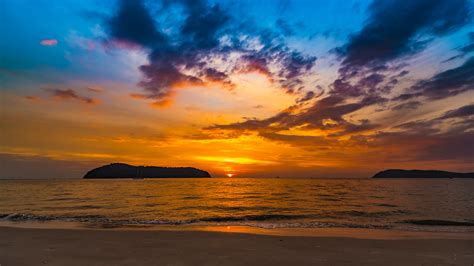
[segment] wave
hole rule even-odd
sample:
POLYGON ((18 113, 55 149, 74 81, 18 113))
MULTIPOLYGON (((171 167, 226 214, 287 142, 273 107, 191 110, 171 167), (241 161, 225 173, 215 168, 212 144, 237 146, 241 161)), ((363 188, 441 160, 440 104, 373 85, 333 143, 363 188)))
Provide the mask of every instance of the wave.
MULTIPOLYGON (((255 215, 229 216, 213 216, 190 219, 118 219, 97 215, 74 215, 68 216, 40 215, 16 213, 4 214, 0 214, 0 221, 26 222, 30 221, 37 222, 49 222, 53 221, 68 222, 77 222, 89 227, 114 228, 132 226, 174 225, 179 226, 182 225, 220 225, 218 226, 233 225, 250 226, 264 228, 356 228, 379 229, 390 229, 394 228, 395 224, 365 223, 342 223, 325 219, 321 220, 322 217, 314 215, 269 214, 255 215)), ((460 228, 464 226, 474 226, 474 221, 428 220, 423 220, 405 220, 394 223, 402 223, 420 226, 459 226, 460 228)), ((352 212, 351 215, 362 215, 366 217, 367 213, 361 212, 352 212)))
POLYGON ((209 217, 192 220, 190 221, 203 222, 222 222, 255 221, 260 221, 283 220, 289 220, 309 218, 312 216, 304 215, 295 215, 273 214, 269 214, 267 215, 255 215, 235 216, 209 217))
MULTIPOLYGON (((188 224, 202 222, 224 222, 247 221, 261 221, 284 220, 291 220, 309 218, 312 216, 304 215, 296 215, 274 214, 269 214, 267 215, 255 215, 233 216, 224 216, 206 217, 193 219, 183 220, 143 220, 143 222, 153 222, 162 221, 162 223, 180 223, 178 224, 186 223, 188 224)), ((112 221, 111 219, 103 216, 95 215, 68 216, 40 215, 28 214, 13 213, 9 214, 0 214, 0 220, 18 221, 39 220, 47 221, 56 220, 69 220, 76 219, 80 221, 86 221, 107 220, 112 221)), ((115 220, 118 221, 124 221, 137 222, 142 220, 135 220, 115 220)))
POLYGON ((46 216, 27 214, 21 214, 13 213, 11 214, 0 214, 0 221, 29 222, 27 221, 42 222, 58 221, 63 222, 78 222, 89 228, 116 228, 136 226, 171 225, 175 226, 196 225, 212 226, 213 225, 224 226, 228 225, 239 226, 249 226, 267 229, 278 228, 355 228, 378 229, 390 229, 392 226, 386 225, 341 223, 322 221, 309 220, 305 218, 314 218, 313 216, 305 215, 272 214, 264 215, 225 216, 196 218, 196 219, 173 220, 159 219, 149 220, 131 219, 127 220, 121 219, 116 220, 101 216, 95 215, 73 216, 46 216))
POLYGON ((110 221, 110 219, 106 217, 98 215, 91 215, 69 216, 65 216, 43 215, 24 214, 18 213, 12 213, 10 214, 0 214, 0 220, 13 221, 19 222, 24 221, 75 221, 79 222, 100 221, 110 221))
POLYGON ((51 202, 58 201, 75 201, 82 200, 81 198, 67 197, 57 197, 48 199, 44 200, 46 201, 53 201, 51 202))
POLYGON ((383 203, 376 203, 372 205, 376 206, 385 207, 394 208, 399 206, 391 204, 383 203))
POLYGON ((464 221, 441 220, 440 220, 405 220, 404 223, 414 224, 415 225, 434 226, 474 226, 474 222, 464 221))
POLYGON ((349 211, 337 211, 333 213, 336 215, 346 216, 353 217, 360 217, 375 218, 388 217, 386 216, 398 215, 411 214, 412 212, 405 210, 382 211, 372 211, 374 212, 364 211, 351 210, 349 211))

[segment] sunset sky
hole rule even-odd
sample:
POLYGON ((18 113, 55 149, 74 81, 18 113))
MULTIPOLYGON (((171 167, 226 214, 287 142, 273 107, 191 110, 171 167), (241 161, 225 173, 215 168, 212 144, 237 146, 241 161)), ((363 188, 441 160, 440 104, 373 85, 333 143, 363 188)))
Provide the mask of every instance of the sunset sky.
POLYGON ((384 168, 408 168, 474 171, 474 1, 453 0, 381 1, 282 1, 116 0, 86 0, 76 1, 16 0, 0 2, 0 85, 1 91, 0 178, 77 178, 93 167, 112 162, 121 162, 140 165, 191 166, 207 170, 215 177, 232 173, 236 177, 367 177, 384 168))

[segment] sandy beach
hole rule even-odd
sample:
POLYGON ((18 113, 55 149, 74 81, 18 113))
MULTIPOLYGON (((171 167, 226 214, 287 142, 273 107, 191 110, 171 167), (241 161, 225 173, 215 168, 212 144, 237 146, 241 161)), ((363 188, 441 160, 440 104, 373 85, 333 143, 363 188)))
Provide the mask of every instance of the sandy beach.
POLYGON ((290 236, 286 233, 271 235, 240 233, 229 233, 213 231, 138 230, 57 229, 0 227, 0 266, 15 265, 472 265, 474 261, 474 238, 469 235, 458 234, 439 238, 435 236, 421 237, 422 234, 408 234, 401 238, 382 237, 378 234, 366 235, 370 238, 363 238, 363 233, 356 234, 352 237, 343 237, 335 231, 326 235, 336 235, 332 237, 319 233, 308 236, 290 236))

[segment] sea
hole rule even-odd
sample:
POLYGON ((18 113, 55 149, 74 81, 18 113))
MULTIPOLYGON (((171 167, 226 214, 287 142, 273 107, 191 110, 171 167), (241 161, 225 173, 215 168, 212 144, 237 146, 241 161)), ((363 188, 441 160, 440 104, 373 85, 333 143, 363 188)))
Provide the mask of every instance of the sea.
POLYGON ((315 179, 263 178, 171 178, 163 179, 65 180, 0 180, 0 222, 24 223, 29 222, 47 223, 53 221, 78 223, 106 228, 161 225, 181 227, 192 225, 205 226, 249 226, 263 228, 357 228, 420 231, 474 232, 474 179, 315 179))

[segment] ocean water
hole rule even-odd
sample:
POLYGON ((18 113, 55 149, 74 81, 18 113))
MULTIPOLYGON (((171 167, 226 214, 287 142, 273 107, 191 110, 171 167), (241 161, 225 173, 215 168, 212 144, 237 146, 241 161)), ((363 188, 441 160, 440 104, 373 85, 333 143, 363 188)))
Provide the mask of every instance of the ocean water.
POLYGON ((76 222, 107 227, 117 227, 131 225, 174 225, 178 226, 195 225, 243 225, 267 228, 319 228, 324 227, 371 228, 426 231, 453 231, 470 232, 474 231, 474 180, 470 179, 292 179, 276 178, 272 179, 248 178, 211 178, 209 179, 155 179, 133 180, 0 180, 0 221, 28 222, 32 221, 45 222, 51 221, 76 222))

